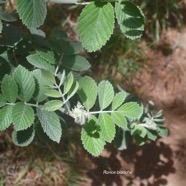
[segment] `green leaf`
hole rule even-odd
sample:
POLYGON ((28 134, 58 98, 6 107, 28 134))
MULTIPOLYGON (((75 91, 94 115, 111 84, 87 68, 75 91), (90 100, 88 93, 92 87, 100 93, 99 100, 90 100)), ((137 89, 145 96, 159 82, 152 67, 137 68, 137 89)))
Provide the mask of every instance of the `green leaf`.
POLYGON ((19 16, 25 25, 26 26, 30 29, 32 28, 36 28, 42 25, 43 24, 47 13, 46 2, 45 0, 18 0, 16 1, 17 7, 17 9, 19 16))
POLYGON ((36 51, 37 54, 44 60, 51 64, 55 64, 57 59, 56 58, 55 53, 52 51, 43 51, 39 50, 41 51, 36 51))
POLYGON ((82 78, 81 78, 79 82, 79 87, 78 94, 84 106, 87 110, 91 109, 94 105, 96 101, 97 95, 97 85, 95 81, 90 77, 86 76, 82 78))
POLYGON ((126 103, 120 107, 119 108, 117 111, 121 112, 122 114, 128 118, 135 119, 139 119, 141 116, 143 112, 143 107, 138 104, 139 103, 133 102, 130 102, 126 103))
POLYGON ((42 77, 46 80, 52 83, 53 84, 57 83, 56 82, 55 78, 52 72, 44 70, 42 70, 41 73, 42 77))
POLYGON ((114 92, 113 87, 109 81, 101 81, 99 85, 98 86, 98 91, 99 105, 101 109, 102 110, 108 107, 113 100, 114 94, 114 92))
POLYGON ((158 132, 159 136, 164 137, 168 136, 168 129, 163 126, 160 126, 159 124, 158 128, 158 132))
POLYGON ((145 138, 145 137, 147 134, 147 129, 142 126, 135 124, 134 124, 131 129, 131 133, 132 135, 136 135, 136 134, 143 138, 145 138))
POLYGON ((28 146, 33 140, 35 136, 35 131, 33 125, 32 126, 25 130, 21 131, 16 131, 14 130, 12 134, 12 139, 14 144, 18 146, 23 147, 28 146))
POLYGON ((110 115, 106 113, 101 114, 99 116, 98 123, 100 127, 101 131, 100 130, 100 135, 102 139, 110 143, 111 143, 115 136, 115 126, 112 119, 110 115))
POLYGON ((0 110, 0 131, 7 129, 11 124, 12 122, 12 110, 13 106, 11 105, 7 105, 9 106, 6 106, 0 110))
POLYGON ((5 12, 1 10, 0 11, 0 20, 7 21, 7 22, 11 22, 16 21, 16 18, 14 14, 10 14, 5 12))
POLYGON ((2 33, 3 28, 3 24, 1 20, 0 21, 0 33, 2 33))
POLYGON ((54 65, 53 67, 51 64, 50 64, 45 60, 41 57, 40 56, 39 54, 33 54, 26 57, 26 58, 29 63, 36 67, 41 69, 46 70, 53 72, 55 71, 54 65))
POLYGON ((141 10, 138 6, 133 3, 129 1, 124 1, 126 2, 118 3, 116 1, 115 7, 115 11, 117 20, 121 30, 126 36, 127 37, 133 40, 141 37, 144 30, 144 16, 141 10))
POLYGON ((150 139, 154 141, 157 139, 157 131, 151 130, 147 130, 147 135, 148 139, 150 139))
POLYGON ((69 73, 66 78, 64 85, 64 94, 67 94, 72 86, 74 81, 74 78, 72 73, 69 73))
POLYGON ((99 156, 103 150, 105 145, 105 142, 100 138, 99 133, 99 126, 96 125, 96 121, 92 119, 84 125, 83 126, 81 133, 81 137, 82 143, 84 147, 91 155, 95 156, 99 156))
POLYGON ((50 100, 52 101, 47 101, 49 102, 45 103, 43 108, 48 111, 55 111, 59 109, 63 106, 63 102, 59 100, 50 100))
POLYGON ((26 102, 30 100, 32 97, 34 93, 35 89, 35 81, 33 77, 31 72, 30 72, 25 68, 23 66, 19 65, 15 70, 13 74, 13 76, 17 83, 20 91, 19 97, 22 101, 26 101, 26 102))
POLYGON ((117 93, 114 98, 112 104, 112 110, 116 110, 119 106, 121 106, 124 101, 126 97, 126 92, 122 91, 122 92, 117 93))
POLYGON ((73 83, 73 84, 71 88, 68 93, 67 99, 69 99, 74 96, 77 91, 79 87, 79 83, 77 82, 73 83))
POLYGON ((67 36, 66 32, 59 28, 54 28, 52 31, 52 37, 56 39, 57 40, 62 40, 66 41, 67 40, 67 36))
POLYGON ((34 97, 35 101, 40 102, 44 101, 47 97, 45 94, 45 93, 48 89, 48 86, 52 85, 51 84, 51 82, 46 80, 43 76, 43 75, 40 69, 35 69, 37 70, 32 71, 32 73, 34 77, 35 78, 37 83, 36 84, 38 85, 38 89, 37 93, 34 97))
POLYGON ((6 105, 6 100, 1 94, 0 96, 0 107, 2 107, 6 105))
POLYGON ((56 91, 58 90, 49 89, 47 91, 46 89, 45 95, 47 95, 49 97, 60 98, 61 96, 60 92, 56 91))
POLYGON ((34 112, 34 111, 31 106, 26 105, 23 103, 16 103, 16 104, 13 108, 12 114, 13 122, 14 127, 16 131, 24 130, 28 128, 33 124, 35 115, 34 112))
POLYGON ((111 115, 113 122, 120 127, 125 128, 127 128, 127 121, 125 117, 124 118, 123 114, 117 112, 113 112, 111 115))
POLYGON ((67 69, 69 70, 80 71, 84 71, 88 70, 91 66, 89 62, 88 63, 87 59, 81 56, 77 55, 72 55, 70 56, 64 56, 62 62, 62 66, 67 69))
POLYGON ((114 26, 114 11, 112 6, 111 3, 91 2, 93 3, 88 4, 83 10, 78 21, 78 25, 77 29, 80 39, 81 42, 84 48, 88 50, 88 52, 92 52, 97 50, 101 48, 104 44, 105 45, 108 40, 113 32, 114 26))
POLYGON ((51 139, 54 141, 58 142, 59 144, 62 134, 62 130, 61 126, 60 121, 56 113, 54 112, 49 112, 43 109, 38 109, 37 111, 40 122, 44 131, 50 138, 51 139))
POLYGON ((81 43, 77 42, 73 42, 68 45, 67 46, 64 51, 64 55, 73 55, 78 54, 82 51, 82 47, 81 43))
POLYGON ((9 75, 6 74, 3 79, 2 81, 1 90, 2 88, 2 93, 3 97, 7 99, 10 103, 14 103, 16 100, 18 96, 18 87, 15 80, 9 75))

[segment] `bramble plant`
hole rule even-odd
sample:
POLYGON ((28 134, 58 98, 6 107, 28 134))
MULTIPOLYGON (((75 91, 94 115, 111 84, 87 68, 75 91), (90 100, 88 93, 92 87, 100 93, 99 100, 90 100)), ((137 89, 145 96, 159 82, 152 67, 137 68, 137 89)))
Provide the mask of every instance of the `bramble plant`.
MULTIPOLYGON (((13 124, 12 141, 19 146, 28 146, 33 140, 35 135, 48 137, 59 144, 62 134, 62 130, 65 122, 64 115, 72 117, 76 123, 82 127, 81 134, 82 144, 87 151, 94 156, 99 156, 103 150, 106 143, 114 142, 118 149, 126 149, 129 137, 134 137, 135 141, 141 145, 148 139, 155 140, 158 135, 163 136, 167 136, 167 130, 162 124, 163 121, 161 112, 156 113, 151 111, 149 107, 144 109, 141 103, 130 101, 128 93, 121 89, 117 94, 109 81, 104 80, 97 84, 94 79, 88 76, 81 76, 80 72, 89 70, 91 66, 87 59, 80 55, 82 48, 80 43, 74 42, 69 43, 66 33, 60 29, 54 29, 51 38, 47 40, 43 31, 38 29, 44 22, 47 12, 47 2, 44 0, 16 0, 18 14, 24 25, 30 30, 30 34, 24 34, 16 27, 11 24, 4 23, 16 21, 16 15, 0 10, 0 26, 2 33, 0 40, 1 77, 2 75, 0 101, 0 132, 6 129, 13 124)), ((79 18, 77 29, 82 46, 89 52, 99 50, 109 39, 114 30, 115 20, 116 19, 121 30, 129 39, 137 39, 141 37, 144 27, 144 17, 142 12, 138 6, 129 1, 101 1, 85 2, 52 0, 49 2, 64 3, 74 3, 85 6, 79 18)), ((3 8, 5 1, 0 1, 3 8)))

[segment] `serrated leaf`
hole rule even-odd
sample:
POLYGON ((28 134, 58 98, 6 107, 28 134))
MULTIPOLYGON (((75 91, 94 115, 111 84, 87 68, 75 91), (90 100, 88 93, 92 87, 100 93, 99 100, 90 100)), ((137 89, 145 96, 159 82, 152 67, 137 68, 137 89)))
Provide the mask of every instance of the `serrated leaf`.
POLYGON ((16 1, 17 7, 17 9, 19 16, 23 22, 29 29, 34 28, 36 28, 42 25, 43 24, 47 13, 46 2, 45 0, 18 0, 16 1))
POLYGON ((92 52, 97 50, 101 48, 104 44, 105 45, 108 40, 113 32, 114 26, 114 11, 112 6, 111 3, 93 2, 89 4, 83 9, 83 10, 78 21, 78 26, 77 30, 80 38, 80 40, 84 48, 88 50, 88 52, 92 52))
POLYGON ((80 71, 84 71, 88 70, 91 66, 87 59, 81 56, 77 55, 71 55, 69 56, 64 56, 62 62, 62 66, 65 68, 69 70, 80 71))
POLYGON ((0 107, 1 107, 5 106, 7 101, 6 100, 1 94, 0 97, 0 107))
POLYGON ((70 90, 69 90, 67 99, 69 99, 74 96, 77 91, 79 87, 79 83, 77 82, 73 83, 73 84, 70 90))
POLYGON ((144 30, 144 16, 141 10, 138 6, 133 3, 129 1, 124 1, 126 2, 118 3, 116 1, 115 7, 115 11, 117 20, 121 30, 127 37, 133 40, 133 39, 137 39, 141 37, 144 30))
POLYGON ((121 106, 124 101, 126 97, 126 92, 122 91, 122 92, 117 93, 114 98, 112 104, 112 110, 114 110, 118 108, 120 106, 121 106))
POLYGON ((14 130, 12 134, 12 139, 14 144, 18 146, 23 147, 28 146, 33 140, 35 136, 35 131, 33 125, 32 126, 25 130, 21 131, 16 131, 14 130))
POLYGON ((110 143, 111 143, 115 136, 115 126, 112 119, 110 115, 106 113, 103 113, 99 115, 98 123, 100 127, 101 131, 100 129, 100 135, 102 139, 110 143))
POLYGON ((34 111, 31 106, 26 105, 23 103, 16 103, 16 104, 13 108, 12 114, 14 129, 17 131, 24 130, 28 128, 33 124, 35 115, 34 112, 34 111))
POLYGON ((30 100, 32 97, 34 93, 35 89, 35 81, 31 73, 32 72, 30 72, 25 68, 23 66, 19 65, 15 70, 13 74, 13 76, 17 83, 20 91, 19 96, 19 97, 22 101, 26 101, 26 102, 30 100))
POLYGON ((34 94, 34 97, 35 101, 40 102, 44 101, 47 97, 45 94, 45 93, 48 89, 48 86, 52 85, 51 84, 51 82, 46 80, 43 76, 40 69, 35 69, 37 70, 32 71, 32 73, 35 79, 36 79, 36 83, 38 86, 38 90, 36 94, 35 96, 34 94))
POLYGON ((48 102, 44 104, 43 108, 48 111, 55 111, 59 109, 63 106, 63 102, 59 100, 50 100, 52 101, 48 101, 48 102))
POLYGON ((32 54, 26 57, 26 58, 29 63, 36 67, 41 69, 46 70, 53 72, 55 71, 54 65, 53 67, 51 64, 50 64, 45 60, 41 57, 40 56, 39 54, 32 54))
POLYGON ((99 85, 98 86, 98 91, 99 105, 101 109, 102 110, 108 107, 111 103, 113 101, 114 93, 113 87, 109 81, 101 81, 99 85))
POLYGON ((18 96, 18 87, 15 80, 9 75, 6 74, 3 79, 2 82, 1 88, 3 97, 7 99, 10 103, 14 103, 16 100, 18 96))
POLYGON ((10 14, 5 12, 1 10, 0 11, 0 20, 7 21, 7 22, 11 22, 16 21, 16 18, 14 14, 10 14))
POLYGON ((95 120, 92 119, 83 126, 81 133, 81 137, 82 143, 84 147, 91 155, 95 156, 99 156, 103 150, 105 145, 105 141, 102 140, 99 135, 99 126, 97 126, 95 120))
POLYGON ((127 128, 127 121, 125 117, 124 118, 123 114, 116 112, 112 112, 111 115, 113 122, 120 127, 125 128, 127 128))
POLYGON ((72 73, 69 73, 66 78, 65 80, 64 87, 64 94, 67 94, 68 92, 72 86, 74 81, 74 78, 72 73))
POLYGON ((130 102, 126 103, 120 107, 119 107, 117 111, 121 112, 122 114, 128 118, 135 119, 139 119, 141 116, 143 112, 143 107, 138 104, 139 103, 133 102, 130 102))
POLYGON ((52 51, 43 51, 39 50, 41 51, 36 51, 37 54, 44 60, 51 64, 55 64, 56 62, 56 57, 54 52, 52 51))
POLYGON ((0 110, 0 131, 7 129, 11 124, 12 122, 12 111, 13 107, 12 105, 8 105, 6 106, 0 110))
POLYGON ((61 126, 60 121, 56 113, 54 112, 50 112, 43 109, 38 109, 37 111, 40 122, 44 131, 50 138, 51 139, 54 141, 58 142, 59 144, 62 134, 62 130, 61 126))
POLYGON ((52 83, 53 84, 57 83, 56 82, 55 78, 52 72, 44 70, 41 70, 41 74, 43 77, 44 78, 48 81, 52 83))
POLYGON ((61 96, 60 92, 56 91, 58 90, 49 89, 45 91, 45 95, 50 96, 48 97, 60 98, 61 96))
POLYGON ((81 78, 79 82, 79 87, 78 94, 84 106, 87 110, 91 109, 94 105, 96 101, 97 95, 97 85, 95 81, 90 77, 86 76, 82 78, 81 78))

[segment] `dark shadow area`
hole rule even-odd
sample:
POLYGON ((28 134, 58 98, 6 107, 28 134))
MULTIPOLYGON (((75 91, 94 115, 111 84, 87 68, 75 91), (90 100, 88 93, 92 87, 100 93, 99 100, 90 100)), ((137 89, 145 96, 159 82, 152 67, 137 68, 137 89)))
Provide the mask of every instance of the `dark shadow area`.
MULTIPOLYGON (((108 186, 116 185, 121 186, 125 184, 123 180, 126 180, 128 186, 135 185, 134 183, 137 178, 140 182, 144 181, 146 182, 145 186, 149 186, 154 185, 152 186, 167 185, 167 180, 161 177, 164 175, 166 176, 170 174, 175 172, 175 168, 173 166, 173 154, 170 147, 162 142, 156 143, 151 142, 139 147, 133 144, 126 150, 121 152, 119 160, 116 155, 113 149, 106 149, 109 151, 108 154, 111 153, 109 157, 92 158, 92 162, 96 165, 96 168, 89 171, 88 175, 93 181, 93 185, 100 185, 104 184, 108 186), (132 171, 132 174, 117 174, 117 171, 132 171), (109 171, 116 171, 116 174, 104 174, 104 170, 109 171), (153 178, 153 183, 149 182, 148 179, 153 178), (133 170, 130 170, 126 167, 132 167, 131 166, 132 164, 133 170)), ((144 185, 142 182, 140 185, 144 185)))

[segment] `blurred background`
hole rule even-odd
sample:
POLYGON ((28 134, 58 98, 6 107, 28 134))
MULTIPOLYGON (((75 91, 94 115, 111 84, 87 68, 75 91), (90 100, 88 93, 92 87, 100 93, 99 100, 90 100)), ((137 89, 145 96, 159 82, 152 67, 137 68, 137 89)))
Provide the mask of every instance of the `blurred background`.
MULTIPOLYGON (((142 39, 133 41, 128 39, 120 33, 119 28, 116 28, 115 32, 105 47, 97 52, 89 54, 85 52, 83 54, 88 58, 92 65, 92 70, 94 78, 98 81, 105 79, 110 81, 116 86, 118 85, 127 91, 139 97, 145 105, 150 100, 154 102, 158 109, 162 109, 165 117, 165 125, 169 130, 169 137, 159 139, 155 142, 150 142, 140 147, 134 144, 130 144, 127 150, 119 151, 111 145, 107 145, 101 156, 97 158, 92 157, 83 149, 80 138, 79 128, 74 127, 64 134, 60 144, 56 144, 52 142, 45 143, 36 140, 32 144, 25 148, 17 147, 12 143, 10 131, 0 133, 0 186, 66 186, 90 186, 88 185, 103 186, 184 186, 186 182, 186 0, 134 0, 142 9, 146 18, 145 23, 145 31, 142 39), (111 171, 124 170, 123 174, 103 174, 104 170, 111 171)), ((78 17, 82 9, 82 6, 53 4, 49 3, 47 17, 45 23, 41 28, 49 38, 51 32, 54 27, 61 27, 66 31, 71 41, 79 41, 76 30, 78 17)), ((10 12, 15 12, 16 8, 14 0, 7 0, 6 10, 10 12)), ((21 22, 17 21, 16 25, 20 26, 21 22)))

